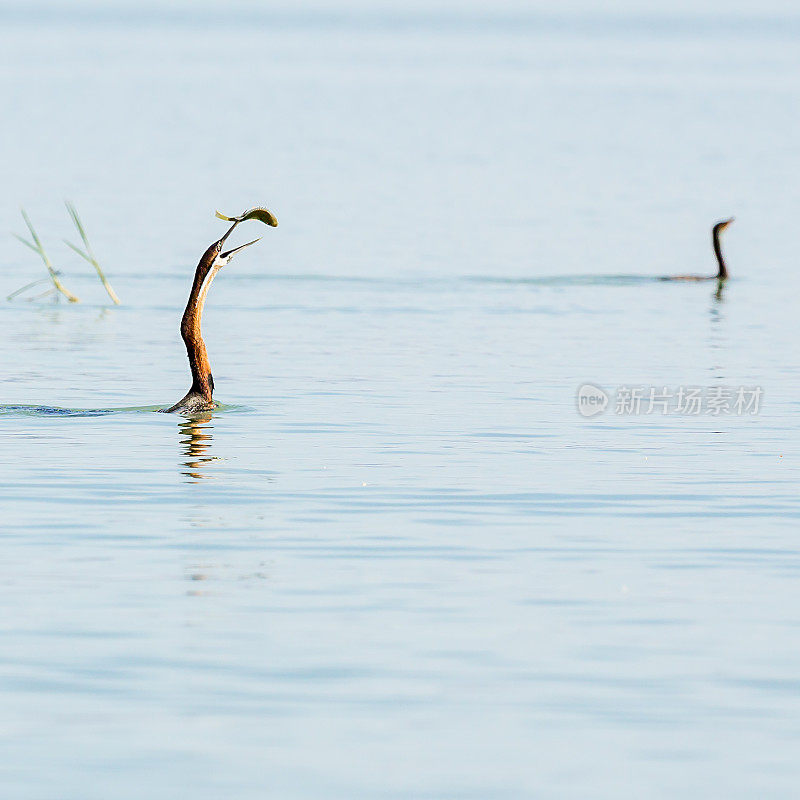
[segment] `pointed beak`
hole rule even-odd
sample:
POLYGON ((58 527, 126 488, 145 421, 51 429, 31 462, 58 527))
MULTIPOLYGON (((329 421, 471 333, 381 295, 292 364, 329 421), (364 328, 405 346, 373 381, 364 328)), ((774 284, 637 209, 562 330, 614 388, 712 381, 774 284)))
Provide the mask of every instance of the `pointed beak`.
POLYGON ((256 239, 232 249, 221 254, 221 258, 226 259, 230 258, 237 252, 259 241, 262 237, 256 239))
POLYGON ((223 244, 233 231, 240 222, 236 221, 221 238, 218 242, 219 245, 223 244))

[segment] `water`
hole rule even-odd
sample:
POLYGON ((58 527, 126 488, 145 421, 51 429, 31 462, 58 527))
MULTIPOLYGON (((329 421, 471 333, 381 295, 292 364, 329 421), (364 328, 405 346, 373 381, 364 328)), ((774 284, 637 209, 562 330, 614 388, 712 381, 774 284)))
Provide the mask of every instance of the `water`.
MULTIPOLYGON (((4 176, 0 218, 20 233, 19 204, 27 208, 80 305, 17 302, 0 304, 2 561, 0 678, 3 796, 24 798, 250 798, 793 797, 796 791, 800 701, 797 384, 795 252, 799 21, 769 7, 695 11, 547 14, 477 6, 441 13, 355 5, 317 15, 203 7, 196 12, 6 7, 0 40, 4 176), (275 231, 251 223, 235 243, 265 234, 224 269, 212 287, 203 325, 222 409, 192 418, 152 413, 184 395, 189 375, 176 327, 201 250, 225 230, 212 211, 232 213, 266 204, 281 222, 275 231), (765 396, 758 416, 578 416, 574 394, 587 381, 613 391, 621 385, 761 386, 765 396), (99 283, 59 241, 71 237, 62 197, 74 200, 123 305, 110 308, 99 283), (659 283, 660 274, 715 272, 709 226, 732 214, 738 218, 723 240, 733 278, 717 297, 715 283, 659 283)), ((33 255, 8 238, 0 272, 2 296, 43 272, 33 255)))

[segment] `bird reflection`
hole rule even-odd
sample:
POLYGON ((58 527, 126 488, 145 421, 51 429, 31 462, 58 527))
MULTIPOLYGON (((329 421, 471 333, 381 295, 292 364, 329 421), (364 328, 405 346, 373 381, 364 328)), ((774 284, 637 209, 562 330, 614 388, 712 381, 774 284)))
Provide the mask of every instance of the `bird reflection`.
POLYGON ((178 426, 181 434, 182 453, 186 460, 181 463, 187 469, 181 473, 188 478, 188 482, 196 482, 211 477, 204 471, 210 462, 216 460, 214 456, 206 454, 213 440, 213 426, 209 424, 212 420, 212 413, 208 412, 200 415, 195 415, 180 422, 178 426))
POLYGON ((717 382, 725 380, 725 368, 721 361, 727 353, 728 343, 727 329, 725 322, 723 288, 726 282, 720 279, 714 293, 709 312, 710 327, 709 332, 709 345, 713 355, 715 363, 710 365, 709 370, 717 382))

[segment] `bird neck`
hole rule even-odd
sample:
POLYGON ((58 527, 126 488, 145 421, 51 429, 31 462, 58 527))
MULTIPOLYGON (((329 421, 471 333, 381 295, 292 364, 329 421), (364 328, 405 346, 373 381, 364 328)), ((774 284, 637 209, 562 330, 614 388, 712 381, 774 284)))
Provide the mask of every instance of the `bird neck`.
POLYGON ((193 380, 192 391, 202 395, 209 403, 212 399, 213 385, 210 364, 201 330, 202 314, 208 290, 218 269, 206 263, 205 257, 197 267, 191 292, 181 321, 181 332, 186 348, 193 380))
POLYGON ((724 279, 728 277, 727 267, 722 254, 720 238, 720 231, 714 228, 713 235, 713 245, 716 258, 719 266, 719 270, 717 276, 718 279, 724 279))

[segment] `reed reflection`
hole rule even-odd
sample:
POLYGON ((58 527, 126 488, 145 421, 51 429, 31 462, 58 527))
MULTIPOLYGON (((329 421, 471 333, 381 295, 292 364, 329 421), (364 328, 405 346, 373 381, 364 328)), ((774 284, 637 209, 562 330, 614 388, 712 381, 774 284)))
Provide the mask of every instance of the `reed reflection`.
POLYGON ((197 482, 210 477, 205 471, 209 463, 216 460, 214 456, 208 454, 213 438, 212 412, 206 412, 183 420, 178 425, 181 436, 180 443, 182 447, 182 453, 186 460, 181 463, 186 469, 181 473, 188 478, 187 482, 197 482))

